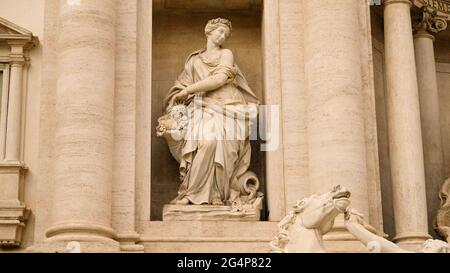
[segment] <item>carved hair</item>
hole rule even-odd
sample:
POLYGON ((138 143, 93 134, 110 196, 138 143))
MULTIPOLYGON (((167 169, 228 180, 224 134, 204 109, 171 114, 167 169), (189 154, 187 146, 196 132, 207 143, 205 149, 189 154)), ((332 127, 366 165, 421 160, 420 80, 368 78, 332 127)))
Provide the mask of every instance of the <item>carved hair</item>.
POLYGON ((425 242, 424 243, 422 249, 418 252, 425 252, 427 248, 433 250, 430 252, 437 253, 446 253, 450 252, 450 245, 444 241, 432 239, 429 239, 425 242))
POLYGON ((301 200, 297 200, 296 205, 294 205, 292 210, 282 219, 278 225, 279 230, 277 234, 274 239, 270 242, 271 250, 270 252, 275 253, 285 253, 285 247, 289 241, 289 228, 295 223, 297 216, 303 212, 306 203, 309 198, 305 198, 301 200))
POLYGON ((224 26, 228 28, 229 30, 228 37, 231 36, 232 26, 231 21, 227 19, 221 18, 217 18, 209 20, 205 28, 205 34, 207 35, 216 29, 220 26, 224 26))

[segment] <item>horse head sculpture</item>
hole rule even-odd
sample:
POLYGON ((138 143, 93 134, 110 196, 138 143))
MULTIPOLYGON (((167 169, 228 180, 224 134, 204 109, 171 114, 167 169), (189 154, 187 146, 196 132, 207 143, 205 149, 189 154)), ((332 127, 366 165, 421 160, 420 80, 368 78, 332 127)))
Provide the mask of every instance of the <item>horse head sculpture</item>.
POLYGON ((289 252, 293 253, 312 252, 325 252, 322 236, 327 233, 332 229, 336 216, 345 212, 350 203, 350 192, 345 188, 339 185, 334 187, 331 191, 321 194, 316 194, 297 202, 293 209, 286 217, 282 219, 278 226, 280 231, 271 242, 271 252, 278 253, 284 253, 289 252))

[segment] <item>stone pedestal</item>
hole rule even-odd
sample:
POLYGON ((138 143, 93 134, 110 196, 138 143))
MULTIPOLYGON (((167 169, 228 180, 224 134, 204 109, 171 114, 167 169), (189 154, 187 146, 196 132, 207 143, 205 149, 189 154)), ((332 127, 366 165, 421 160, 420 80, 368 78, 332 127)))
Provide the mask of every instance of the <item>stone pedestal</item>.
POLYGON ((192 220, 201 221, 260 221, 260 209, 256 208, 249 208, 242 211, 233 211, 231 206, 223 206, 201 205, 189 205, 185 206, 181 205, 165 205, 163 209, 163 221, 194 221, 192 220))
POLYGON ((0 166, 0 180, 1 184, 0 189, 0 247, 19 247, 22 240, 22 235, 26 220, 27 220, 30 213, 30 209, 26 207, 23 202, 23 176, 27 168, 22 164, 12 164, 2 163, 0 166))

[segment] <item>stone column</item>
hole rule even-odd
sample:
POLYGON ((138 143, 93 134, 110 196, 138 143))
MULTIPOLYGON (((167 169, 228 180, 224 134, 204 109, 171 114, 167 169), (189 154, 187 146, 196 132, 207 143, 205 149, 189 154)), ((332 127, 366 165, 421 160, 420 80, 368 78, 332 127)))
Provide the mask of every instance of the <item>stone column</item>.
MULTIPOLYGON (((152 43, 153 39, 152 34, 152 0, 141 0, 137 2, 136 57, 137 55, 136 88, 136 134, 136 153, 135 160, 136 182, 136 223, 150 220, 151 214, 150 206, 151 202, 151 147, 150 142, 152 129, 151 125, 152 71, 152 43)), ((140 232, 141 225, 137 225, 137 231, 140 232)))
POLYGON ((5 156, 5 161, 13 161, 17 162, 20 161, 21 131, 22 125, 21 121, 22 105, 22 92, 24 61, 23 50, 24 44, 18 43, 20 44, 11 43, 11 53, 10 55, 12 60, 11 64, 9 96, 8 103, 7 126, 5 156))
POLYGON ((51 242, 80 241, 82 252, 99 251, 118 251, 119 247, 117 242, 112 239, 116 237, 115 231, 111 228, 111 199, 113 138, 115 59, 115 0, 84 0, 82 1, 60 1, 59 14, 60 23, 57 54, 58 60, 58 77, 56 97, 56 114, 57 118, 55 144, 55 187, 53 201, 52 227, 45 233, 51 242))
MULTIPOLYGON (((436 197, 444 180, 444 163, 442 142, 439 109, 439 98, 433 41, 434 43, 434 35, 443 30, 447 27, 446 18, 438 17, 428 8, 424 8, 422 18, 415 26, 414 42, 418 85, 420 106, 425 169, 426 186, 426 190, 428 197, 428 212, 436 212, 439 208, 439 201, 436 197)), ((433 222, 434 213, 429 213, 428 218, 429 223, 433 222)))
POLYGON ((408 0, 384 0, 384 7, 386 87, 389 141, 394 211, 396 232, 395 242, 405 245, 417 246, 430 237, 428 233, 426 197, 423 153, 418 91, 410 10, 412 3, 408 0))
POLYGON ((308 127, 309 165, 310 188, 312 193, 329 191, 334 185, 339 184, 348 188, 352 194, 352 206, 356 208, 369 218, 365 145, 363 89, 361 62, 361 33, 359 20, 360 14, 360 0, 316 0, 312 1, 304 1, 305 19, 305 67, 308 102, 307 117, 308 127))
POLYGON ((125 252, 130 252, 143 251, 144 246, 135 244, 140 239, 139 235, 136 231, 136 222, 135 218, 136 204, 136 164, 135 160, 136 154, 136 74, 136 45, 137 1, 122 1, 116 0, 117 23, 116 26, 116 46, 115 113, 114 136, 113 174, 112 191, 112 226, 117 233, 117 240, 121 245, 121 250, 125 252))
POLYGON ((284 163, 284 140, 283 125, 279 119, 272 120, 272 116, 276 116, 273 111, 279 110, 279 113, 283 113, 282 92, 281 84, 280 43, 280 32, 279 27, 280 21, 278 0, 263 0, 263 6, 262 31, 262 44, 264 88, 264 102, 268 107, 267 117, 265 127, 270 128, 267 143, 260 146, 266 153, 266 192, 267 204, 269 212, 269 221, 280 221, 286 214, 285 184, 284 163))

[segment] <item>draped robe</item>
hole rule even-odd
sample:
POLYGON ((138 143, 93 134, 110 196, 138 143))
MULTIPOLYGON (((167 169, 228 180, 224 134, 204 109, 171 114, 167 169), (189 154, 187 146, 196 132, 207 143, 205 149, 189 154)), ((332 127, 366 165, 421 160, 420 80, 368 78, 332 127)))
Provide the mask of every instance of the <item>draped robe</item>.
POLYGON ((203 50, 199 50, 189 55, 186 61, 184 69, 167 95, 164 101, 164 107, 167 108, 172 97, 188 86, 216 74, 222 73, 226 75, 228 79, 225 84, 214 90, 194 94, 189 96, 186 101, 188 111, 189 125, 184 139, 178 140, 178 149, 171 152, 180 164, 179 168, 181 184, 178 191, 178 195, 172 202, 186 198, 193 204, 211 204, 213 200, 219 200, 226 204, 230 202, 239 195, 240 190, 239 179, 249 168, 251 155, 249 136, 250 119, 256 119, 258 101, 256 96, 252 91, 237 65, 230 67, 221 64, 219 60, 208 60, 202 56, 203 50))

